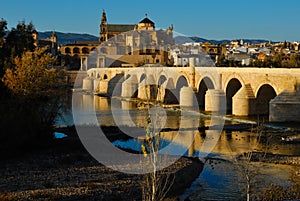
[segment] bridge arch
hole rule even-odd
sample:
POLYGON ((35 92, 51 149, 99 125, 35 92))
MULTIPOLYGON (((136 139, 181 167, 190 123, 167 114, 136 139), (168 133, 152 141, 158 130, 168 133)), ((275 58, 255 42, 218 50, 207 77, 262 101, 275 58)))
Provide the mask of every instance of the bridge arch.
POLYGON ((232 74, 228 74, 230 75, 228 76, 224 79, 224 82, 222 82, 223 86, 222 87, 223 89, 227 89, 226 88, 231 80, 233 79, 237 79, 241 84, 243 86, 244 86, 246 82, 244 80, 242 76, 236 73, 232 74))
POLYGON ((82 49, 82 54, 89 54, 90 53, 90 49, 86 47, 85 47, 83 48, 82 49))
POLYGON ((270 82, 263 82, 259 84, 255 92, 255 97, 257 98, 258 93, 262 86, 266 85, 270 85, 268 86, 272 87, 276 94, 279 94, 279 90, 278 92, 277 87, 274 83, 270 82))
POLYGON ((97 73, 96 78, 98 79, 102 78, 101 77, 100 73, 97 73))
POLYGON ((277 95, 275 88, 272 85, 268 84, 262 84, 258 89, 257 93, 256 94, 256 110, 258 114, 263 115, 268 115, 269 113, 269 104, 270 100, 276 97, 277 95))
POLYGON ((125 77, 125 80, 127 80, 134 75, 130 74, 127 74, 125 77))
POLYGON ((73 54, 80 54, 80 49, 78 47, 74 47, 73 50, 73 54))
MULTIPOLYGON (((215 89, 217 87, 217 83, 215 79, 216 75, 215 77, 214 74, 210 72, 201 72, 201 68, 199 71, 200 78, 197 83, 197 85, 195 82, 195 87, 199 87, 204 78, 205 78, 205 80, 211 83, 213 87, 209 89, 215 89)), ((199 91, 199 88, 196 89, 199 91)))
POLYGON ((104 74, 103 76, 103 80, 107 80, 108 78, 107 74, 104 74))
POLYGON ((103 75, 103 79, 106 80, 108 80, 108 91, 107 89, 108 95, 113 96, 119 96, 121 95, 122 85, 123 81, 124 83, 124 74, 122 73, 117 73, 119 74, 115 74, 111 79, 108 79, 108 75, 106 74, 103 75))
POLYGON ((179 76, 176 82, 176 89, 180 89, 185 86, 189 86, 188 83, 188 81, 185 76, 181 75, 182 76, 179 76))
POLYGON ((242 84, 239 79, 235 78, 233 78, 227 83, 226 88, 226 94, 227 114, 232 114, 232 106, 233 102, 232 99, 235 94, 242 88, 242 84))
POLYGON ((166 80, 167 82, 167 77, 164 75, 160 75, 159 79, 158 80, 158 84, 157 82, 158 86, 161 86, 166 80))
POLYGON ((215 87, 215 86, 212 80, 210 79, 212 78, 207 77, 203 77, 199 83, 198 88, 197 94, 196 95, 199 107, 200 110, 204 110, 205 108, 205 95, 208 89, 214 89, 215 87))
POLYGON ((147 75, 144 73, 142 73, 139 78, 139 83, 143 82, 142 81, 147 79, 147 75))
POLYGON ((174 97, 176 100, 173 101, 174 104, 179 104, 180 98, 180 92, 181 88, 189 86, 188 80, 187 79, 184 75, 180 75, 177 79, 175 86, 175 89, 173 93, 174 97))
POLYGON ((67 54, 71 54, 71 48, 67 47, 65 49, 65 53, 67 54))
POLYGON ((178 83, 182 82, 182 81, 187 83, 187 86, 191 86, 190 85, 189 77, 186 73, 182 72, 178 74, 176 81, 175 80, 176 85, 176 87, 178 83))
POLYGON ((176 98, 173 93, 174 89, 173 91, 174 87, 173 78, 167 78, 167 76, 163 74, 161 74, 157 82, 158 86, 157 95, 157 100, 166 104, 171 104, 175 102, 176 103, 177 103, 176 98))

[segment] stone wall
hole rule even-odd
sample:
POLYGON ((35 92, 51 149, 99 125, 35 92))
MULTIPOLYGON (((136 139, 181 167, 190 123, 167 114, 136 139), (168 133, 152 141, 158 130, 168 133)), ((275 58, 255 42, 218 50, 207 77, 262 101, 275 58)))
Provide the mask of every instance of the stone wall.
POLYGON ((270 113, 269 117, 270 121, 275 122, 296 122, 300 121, 300 94, 298 93, 282 93, 284 94, 280 94, 272 100, 270 102, 270 113))

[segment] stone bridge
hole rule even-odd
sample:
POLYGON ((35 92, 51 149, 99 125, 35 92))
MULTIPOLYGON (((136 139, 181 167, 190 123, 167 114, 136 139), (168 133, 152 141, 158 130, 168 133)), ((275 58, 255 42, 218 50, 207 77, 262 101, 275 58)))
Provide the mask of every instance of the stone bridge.
POLYGON ((110 96, 120 96, 126 98, 138 98, 144 100, 148 100, 159 101, 165 104, 180 104, 180 106, 193 107, 197 106, 201 110, 216 112, 217 111, 226 111, 227 114, 242 116, 257 115, 269 115, 269 121, 299 121, 300 111, 300 97, 299 93, 300 87, 300 69, 274 68, 254 68, 204 67, 172 67, 146 66, 135 68, 94 68, 87 71, 88 76, 83 81, 83 89, 110 96))

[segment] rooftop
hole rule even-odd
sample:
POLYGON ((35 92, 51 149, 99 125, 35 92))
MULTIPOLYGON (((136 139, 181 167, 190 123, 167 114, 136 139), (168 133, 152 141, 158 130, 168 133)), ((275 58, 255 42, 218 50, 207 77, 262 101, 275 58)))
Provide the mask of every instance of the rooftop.
POLYGON ((108 24, 107 26, 107 30, 110 32, 125 32, 134 30, 134 29, 136 25, 134 24, 126 24, 128 25, 120 24, 108 24))
POLYGON ((154 22, 152 21, 146 16, 143 20, 138 23, 142 23, 155 25, 154 24, 154 22))

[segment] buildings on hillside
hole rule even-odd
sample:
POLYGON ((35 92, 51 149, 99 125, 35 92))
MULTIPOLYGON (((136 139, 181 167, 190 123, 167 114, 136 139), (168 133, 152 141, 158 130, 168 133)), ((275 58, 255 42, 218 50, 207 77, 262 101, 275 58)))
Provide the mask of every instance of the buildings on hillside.
POLYGON ((300 67, 300 51, 299 53, 300 44, 297 42, 285 42, 273 43, 271 42, 254 44, 244 43, 241 39, 241 41, 236 40, 226 45, 226 51, 225 58, 229 61, 233 61, 236 63, 233 65, 244 66, 262 66, 266 65, 272 68, 272 63, 277 63, 278 67, 300 67), (290 59, 296 59, 295 62, 290 59))
POLYGON ((207 59, 203 59, 203 55, 208 55, 211 61, 218 66, 246 66, 273 65, 268 61, 279 60, 283 65, 277 65, 276 67, 285 66, 300 67, 300 45, 297 41, 292 43, 288 42, 273 43, 271 42, 254 44, 250 44, 241 40, 234 40, 226 44, 218 45, 207 42, 203 43, 198 43, 192 42, 179 45, 174 42, 172 24, 167 30, 156 30, 154 22, 150 20, 147 16, 136 24, 109 24, 105 11, 103 10, 101 17, 99 29, 99 37, 98 41, 90 42, 78 42, 58 46, 57 37, 54 31, 49 38, 42 40, 38 40, 38 34, 36 31, 32 34, 35 40, 35 45, 40 47, 47 46, 49 51, 54 55, 59 55, 61 59, 61 64, 68 69, 80 70, 85 70, 95 67, 132 67, 147 63, 159 63, 164 65, 177 66, 190 66, 188 65, 200 66, 207 65, 207 59), (90 60, 90 56, 93 51, 94 58, 90 60))

